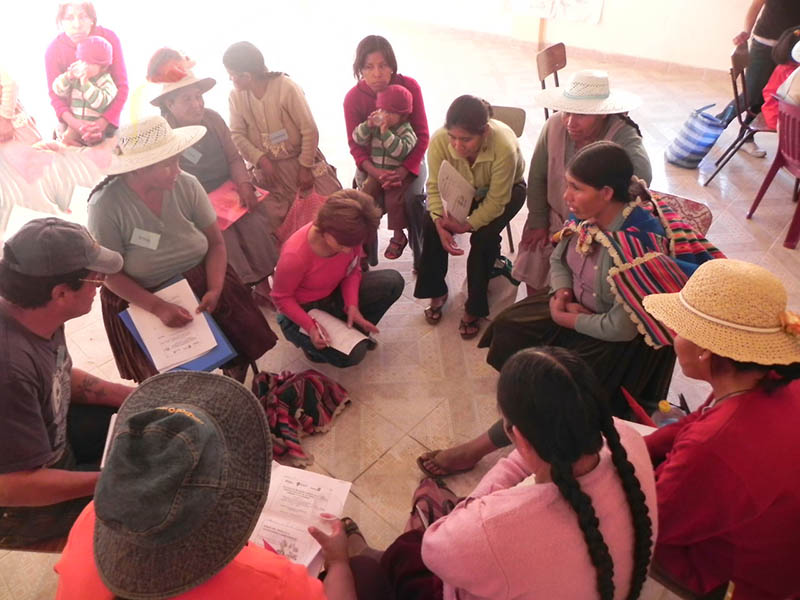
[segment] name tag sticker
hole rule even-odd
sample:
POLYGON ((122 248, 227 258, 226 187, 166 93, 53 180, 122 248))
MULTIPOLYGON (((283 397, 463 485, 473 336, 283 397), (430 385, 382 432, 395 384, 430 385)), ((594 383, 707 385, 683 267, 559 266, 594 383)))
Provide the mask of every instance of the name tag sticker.
POLYGON ((280 130, 276 131, 269 134, 269 142, 272 144, 278 144, 284 141, 288 140, 289 136, 285 128, 280 130))
POLYGON ((142 247, 153 250, 157 250, 160 239, 160 234, 152 232, 145 231, 135 227, 131 237, 130 243, 142 247))
POLYGON ((190 163, 197 164, 202 157, 202 153, 196 149, 191 147, 182 152, 182 157, 186 158, 190 163))

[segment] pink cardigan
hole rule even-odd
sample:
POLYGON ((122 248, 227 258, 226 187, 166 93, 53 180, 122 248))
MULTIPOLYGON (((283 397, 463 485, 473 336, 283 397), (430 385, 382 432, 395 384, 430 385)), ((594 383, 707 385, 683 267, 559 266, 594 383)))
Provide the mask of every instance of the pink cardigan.
MULTIPOLYGON (((48 88, 52 105, 60 121, 62 113, 71 111, 65 99, 55 94, 52 88, 53 81, 71 65, 76 59, 76 44, 65 34, 61 32, 47 48, 45 58, 48 88)), ((111 30, 96 25, 90 34, 102 37, 112 45, 112 63, 109 68, 109 72, 117 88, 117 94, 115 98, 103 113, 103 117, 111 124, 118 126, 120 121, 120 115, 124 104, 128 96, 129 88, 126 69, 119 39, 111 30)))
MULTIPOLYGON (((426 565, 444 581, 444 600, 558 598, 562 600, 584 600, 597 598, 596 574, 574 512, 553 483, 517 486, 531 474, 516 449, 487 473, 469 497, 427 530, 423 538, 422 557, 426 565)), ((599 466, 579 479, 581 487, 592 499, 603 537, 609 547, 614 565, 615 599, 627 598, 633 567, 633 527, 628 505, 609 451, 603 447, 599 466)), ((642 486, 653 523, 653 540, 656 536, 656 506, 654 476, 646 446, 639 433, 616 420, 617 429, 642 486)))
POLYGON ((308 241, 308 235, 313 223, 309 223, 291 235, 283 245, 274 276, 273 288, 271 296, 278 311, 308 332, 313 326, 313 320, 300 305, 325 298, 340 286, 345 307, 354 305, 358 307, 358 295, 362 274, 359 260, 362 254, 360 247, 345 253, 339 253, 330 257, 320 257, 314 253, 308 241))

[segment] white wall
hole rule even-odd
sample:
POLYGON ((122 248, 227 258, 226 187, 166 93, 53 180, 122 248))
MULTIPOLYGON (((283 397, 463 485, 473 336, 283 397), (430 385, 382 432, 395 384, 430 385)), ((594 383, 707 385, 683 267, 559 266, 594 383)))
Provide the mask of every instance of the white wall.
MULTIPOLYGON (((563 42, 568 46, 597 50, 602 52, 660 60, 697 67, 724 70, 729 68, 733 36, 742 30, 744 17, 751 0, 605 0, 600 24, 573 23, 564 21, 546 21, 545 36, 547 43, 563 42)), ((513 19, 511 36, 528 41, 538 41, 540 19, 520 16, 513 19)))

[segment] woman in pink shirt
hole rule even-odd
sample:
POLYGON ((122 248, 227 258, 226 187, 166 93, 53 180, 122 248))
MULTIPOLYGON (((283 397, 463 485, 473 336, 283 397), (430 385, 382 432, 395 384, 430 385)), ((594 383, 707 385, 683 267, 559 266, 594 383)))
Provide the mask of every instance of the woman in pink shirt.
MULTIPOLYGON (((380 556, 380 565, 396 590, 396 597, 439 598, 450 600, 557 598, 561 600, 637 599, 647 574, 655 532, 655 488, 653 474, 644 440, 634 430, 613 419, 602 389, 588 365, 564 348, 542 347, 519 351, 503 367, 498 385, 498 404, 507 431, 517 448, 488 472, 472 493, 445 516, 438 519, 423 534, 415 529, 404 534, 380 556)), ((367 557, 377 558, 374 550, 366 548, 350 523, 351 549, 367 557)))
POLYGON ((403 277, 395 270, 376 270, 361 274, 360 260, 363 255, 362 244, 378 229, 381 213, 370 196, 352 189, 345 189, 331 195, 319 211, 314 221, 295 232, 284 244, 275 270, 272 297, 279 313, 277 320, 287 340, 304 350, 307 358, 315 362, 328 362, 338 367, 346 367, 361 363, 368 349, 376 347, 376 342, 370 337, 360 342, 347 354, 333 348, 329 332, 307 312, 313 309, 319 309, 347 322, 348 327, 354 326, 366 334, 379 333, 376 324, 400 296, 404 287, 403 277))

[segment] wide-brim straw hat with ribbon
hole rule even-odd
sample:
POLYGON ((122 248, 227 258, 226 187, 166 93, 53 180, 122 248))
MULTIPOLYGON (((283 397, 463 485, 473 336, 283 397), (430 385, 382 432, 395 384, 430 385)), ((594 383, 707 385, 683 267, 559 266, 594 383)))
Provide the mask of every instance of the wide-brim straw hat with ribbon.
POLYGON ((641 98, 633 93, 621 90, 611 90, 607 72, 600 70, 582 70, 575 73, 565 86, 541 90, 533 94, 533 102, 538 106, 569 113, 597 115, 625 113, 636 108, 641 105, 641 98))
POLYGON ((656 294, 645 297, 643 303, 648 312, 682 337, 715 354, 741 362, 751 362, 767 366, 800 363, 800 316, 787 311, 787 294, 781 281, 769 271, 757 265, 732 259, 715 259, 700 265, 679 293, 656 294))
POLYGON ((206 126, 188 126, 172 129, 164 118, 160 116, 152 116, 133 123, 124 125, 119 129, 117 145, 114 150, 110 167, 105 172, 110 175, 125 173, 149 166, 179 154, 199 141, 206 134, 206 126))
POLYGON ((201 93, 205 93, 215 86, 216 80, 210 77, 202 78, 196 78, 190 70, 186 76, 179 80, 174 82, 167 82, 163 83, 162 88, 158 95, 149 102, 153 105, 160 107, 166 96, 180 89, 188 87, 193 85, 199 88, 201 93))

